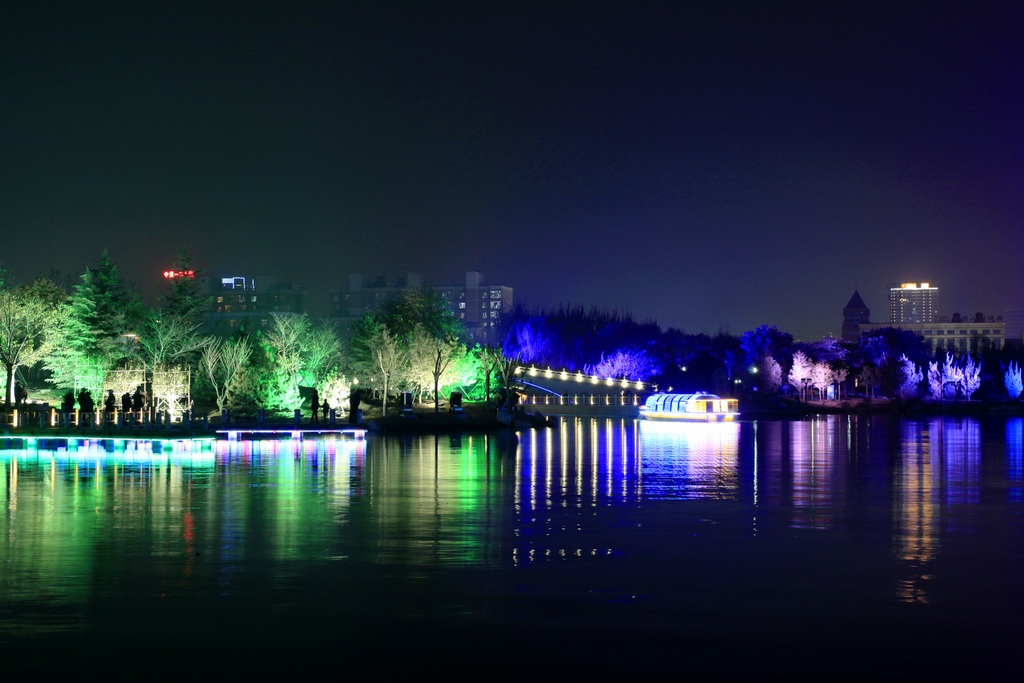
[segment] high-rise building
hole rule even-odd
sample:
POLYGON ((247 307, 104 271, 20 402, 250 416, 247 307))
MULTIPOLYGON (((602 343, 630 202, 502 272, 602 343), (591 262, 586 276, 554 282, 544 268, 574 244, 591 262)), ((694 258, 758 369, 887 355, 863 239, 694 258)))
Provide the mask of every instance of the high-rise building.
POLYGON ((485 284, 481 272, 467 271, 463 285, 427 285, 420 273, 410 273, 390 285, 383 276, 366 282, 360 274, 349 274, 347 288, 343 288, 333 297, 332 316, 339 322, 342 329, 346 329, 365 312, 372 310, 388 299, 401 295, 403 291, 420 287, 426 287, 442 296, 459 321, 464 325, 470 341, 490 345, 500 344, 499 334, 502 320, 513 308, 513 290, 510 286, 485 284))
POLYGON ((206 282, 211 299, 211 308, 205 315, 205 327, 208 332, 223 335, 231 335, 241 327, 251 331, 269 328, 272 314, 287 315, 300 315, 304 312, 305 290, 292 284, 270 277, 249 278, 244 276, 233 277, 211 278, 206 282))
POLYGON ((889 289, 890 321, 891 325, 925 323, 931 323, 937 320, 937 308, 938 288, 930 286, 926 281, 925 283, 897 283, 891 284, 889 289))

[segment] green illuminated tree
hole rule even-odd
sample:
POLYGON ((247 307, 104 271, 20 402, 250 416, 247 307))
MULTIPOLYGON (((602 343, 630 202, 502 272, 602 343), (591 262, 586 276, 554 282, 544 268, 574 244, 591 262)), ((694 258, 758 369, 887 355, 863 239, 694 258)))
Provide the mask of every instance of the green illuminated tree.
POLYGON ((301 403, 299 387, 303 365, 304 348, 309 338, 310 324, 308 317, 304 315, 288 315, 273 313, 270 327, 265 336, 273 361, 272 377, 266 386, 273 387, 271 394, 264 396, 265 407, 284 412, 299 408, 301 403))
POLYGON ((326 323, 307 326, 301 346, 301 372, 304 385, 322 388, 325 382, 339 372, 343 359, 343 347, 334 325, 326 323))
POLYGON ((149 313, 139 297, 122 282, 116 265, 111 262, 105 250, 94 268, 88 268, 74 287, 57 324, 54 350, 44 362, 51 374, 48 381, 60 388, 87 386, 95 391, 101 390, 108 371, 119 363, 135 356, 137 335, 144 330, 149 313))

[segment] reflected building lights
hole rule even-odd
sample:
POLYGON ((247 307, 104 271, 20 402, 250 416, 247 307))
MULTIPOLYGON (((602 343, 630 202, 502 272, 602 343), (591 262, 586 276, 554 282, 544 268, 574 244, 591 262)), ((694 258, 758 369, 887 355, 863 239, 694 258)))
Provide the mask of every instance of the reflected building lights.
POLYGON ((927 589, 928 566, 936 558, 939 551, 938 521, 939 517, 939 502, 935 497, 934 478, 939 474, 934 462, 942 448, 937 450, 933 441, 936 435, 941 435, 941 429, 936 421, 926 426, 922 423, 912 422, 904 425, 901 441, 901 460, 894 472, 893 492, 894 553, 896 559, 905 565, 909 574, 898 581, 897 596, 901 601, 925 603, 929 600, 927 589))

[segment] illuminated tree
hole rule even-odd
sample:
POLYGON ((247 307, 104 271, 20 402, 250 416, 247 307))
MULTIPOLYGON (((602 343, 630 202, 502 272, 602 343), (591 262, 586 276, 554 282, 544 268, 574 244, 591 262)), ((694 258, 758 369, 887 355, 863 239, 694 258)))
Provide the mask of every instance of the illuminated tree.
POLYGON ((423 327, 417 326, 415 330, 407 337, 404 349, 406 361, 402 375, 392 378, 405 390, 416 393, 423 400, 433 382, 432 375, 434 366, 435 340, 423 327))
POLYGON ((376 335, 369 340, 371 354, 374 359, 382 385, 382 415, 386 416, 392 378, 404 371, 408 361, 408 355, 404 351, 401 341, 385 326, 381 325, 378 329, 376 335))
POLYGON ((939 366, 937 361, 932 361, 929 363, 928 378, 929 395, 935 400, 941 400, 943 388, 943 373, 939 366))
POLYGON ((740 337, 740 345, 746 356, 748 363, 756 366, 761 364, 765 358, 770 356, 774 358, 780 357, 792 344, 793 337, 787 333, 780 332, 775 326, 762 325, 754 330, 746 332, 740 337))
POLYGON ((1024 383, 1022 380, 1021 367, 1015 362, 1011 361, 1004 375, 1004 383, 1008 396, 1012 400, 1016 400, 1024 390, 1024 383))
POLYGON ((189 359, 200 353, 211 340, 201 333, 199 325, 184 318, 172 317, 163 317, 150 319, 139 339, 139 346, 142 357, 152 368, 174 365, 187 365, 189 359))
POLYGON ((489 381, 485 378, 483 383, 480 382, 483 371, 480 355, 476 349, 463 349, 463 353, 456 357, 441 378, 441 385, 449 387, 451 391, 460 391, 464 397, 473 397, 473 400, 487 399, 487 395, 481 396, 479 392, 482 388, 486 394, 489 388, 484 386, 489 381))
POLYGON ((10 405, 14 400, 15 377, 19 367, 32 365, 46 356, 53 342, 52 332, 58 314, 56 308, 34 295, 18 290, 2 290, 0 294, 0 361, 6 373, 5 404, 10 405))
POLYGON ((432 339, 432 356, 433 364, 431 368, 431 374, 433 381, 433 388, 435 413, 439 412, 439 391, 442 377, 446 374, 455 362, 466 354, 465 347, 454 338, 449 337, 445 339, 432 339))
POLYGON ((660 365, 646 351, 639 349, 620 349, 606 358, 603 354, 599 363, 593 366, 585 366, 584 372, 603 378, 623 378, 646 381, 660 372, 660 365))
MULTIPOLYGON (((301 345, 301 370, 302 378, 306 385, 320 388, 331 377, 337 374, 343 361, 342 354, 343 348, 335 327, 330 323, 307 326, 301 345)), ((333 401, 331 405, 340 405, 333 401)))
POLYGON ((484 379, 484 399, 485 403, 489 404, 491 395, 491 380, 499 371, 503 356, 500 348, 484 345, 477 348, 480 364, 480 369, 484 379))
MULTIPOLYGON (((512 356, 507 356, 503 355, 498 364, 498 370, 501 381, 501 387, 505 396, 507 401, 512 397, 515 390, 515 376, 518 370, 521 366, 521 357, 517 354, 512 356)), ((511 407, 508 402, 504 406, 507 410, 511 407)))
MULTIPOLYGON (((546 317, 535 316, 528 319, 514 324, 511 329, 505 345, 505 352, 514 355, 518 355, 525 363, 540 363, 551 356, 552 351, 556 344, 556 335, 548 327, 546 317)), ((557 364, 563 366, 568 365, 564 361, 557 364)))
POLYGON ((866 364, 872 364, 877 368, 878 374, 873 376, 883 394, 897 397, 902 391, 901 384, 904 380, 903 371, 904 367, 902 357, 906 356, 913 364, 918 365, 926 362, 930 355, 926 349, 922 336, 911 331, 887 326, 862 334, 857 349, 866 364))
POLYGON ((264 353, 266 361, 260 374, 258 403, 265 409, 280 413, 286 413, 301 407, 299 387, 304 361, 304 347, 309 337, 310 323, 307 315, 291 315, 272 313, 270 329, 266 333, 263 339, 265 343, 264 353))
POLYGON ((156 409, 175 413, 188 408, 191 400, 191 372, 193 359, 199 358, 203 350, 212 340, 200 333, 199 326, 186 318, 166 317, 151 318, 139 340, 139 347, 142 356, 151 370, 153 383, 152 396, 156 409))
POLYGON ((129 289, 122 280, 116 265, 110 261, 108 253, 104 250, 95 268, 88 268, 76 290, 77 294, 90 300, 92 304, 92 313, 85 321, 101 346, 116 346, 107 354, 116 354, 125 350, 125 335, 138 333, 149 317, 149 313, 136 292, 129 289))
POLYGON ((917 397, 920 383, 923 379, 923 374, 920 370, 906 355, 902 355, 899 360, 900 374, 900 380, 897 391, 897 397, 901 399, 905 400, 917 397))
POLYGON ((213 340, 204 347, 200 359, 200 368, 214 390, 219 411, 234 409, 245 391, 246 379, 246 367, 252 352, 252 347, 247 337, 241 337, 232 341, 213 340))
POLYGON ((810 373, 810 383, 818 392, 819 400, 823 400, 825 391, 830 384, 834 381, 835 374, 827 362, 819 361, 813 364, 810 373))
POLYGON ((136 335, 144 330, 149 315, 139 296, 128 289, 122 281, 117 268, 104 250, 95 267, 87 268, 76 285, 63 308, 55 329, 56 338, 53 351, 45 360, 45 366, 50 373, 49 382, 60 388, 74 388, 87 387, 96 392, 102 391, 108 371, 121 362, 134 356, 136 335))
POLYGON ((976 364, 972 357, 969 354, 964 361, 962 380, 962 387, 966 399, 970 399, 980 386, 981 380, 980 381, 981 366, 980 362, 976 364))
POLYGON ((950 398, 957 398, 959 389, 963 382, 963 370, 956 363, 951 353, 947 353, 945 359, 942 375, 943 387, 943 394, 950 398))
POLYGON ((780 364, 770 355, 763 358, 760 364, 760 370, 758 374, 762 389, 768 393, 777 393, 782 383, 782 370, 780 364))
POLYGON ((797 351, 793 353, 792 364, 788 377, 789 382, 798 392, 802 400, 807 400, 806 387, 811 381, 814 364, 808 356, 802 351, 797 351))
POLYGON ((325 378, 320 385, 319 395, 338 411, 349 402, 349 398, 353 389, 353 383, 344 375, 339 372, 331 375, 325 378))
POLYGON ((777 392, 782 382, 782 370, 780 364, 774 359, 782 354, 792 345, 792 336, 781 332, 774 326, 762 325, 754 330, 746 332, 740 337, 740 345, 747 359, 747 363, 759 370, 757 379, 762 390, 769 393, 777 392))

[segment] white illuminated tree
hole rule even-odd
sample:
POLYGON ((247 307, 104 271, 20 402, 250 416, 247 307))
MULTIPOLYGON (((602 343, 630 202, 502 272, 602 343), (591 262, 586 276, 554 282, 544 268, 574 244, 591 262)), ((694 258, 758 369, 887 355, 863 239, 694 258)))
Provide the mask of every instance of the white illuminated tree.
POLYGON ((973 358, 969 355, 965 358, 962 376, 962 387, 966 399, 970 399, 980 386, 981 381, 980 379, 981 367, 980 363, 976 364, 973 358))
POLYGON ((962 387, 963 379, 963 371, 955 362, 952 354, 947 353, 943 368, 942 376, 943 382, 943 396, 949 398, 956 398, 958 394, 958 388, 962 387))
POLYGON ((22 290, 0 292, 0 362, 5 372, 5 402, 9 404, 14 402, 15 376, 20 366, 31 366, 46 356, 52 345, 53 338, 51 333, 55 326, 58 314, 56 309, 45 301, 22 290))
POLYGON ((762 386, 769 393, 773 393, 777 392, 782 382, 782 370, 780 365, 773 357, 769 355, 762 360, 760 373, 762 386))
POLYGON ((1022 380, 1021 368, 1016 362, 1012 361, 1009 366, 1004 375, 1004 383, 1010 400, 1016 400, 1024 390, 1024 383, 1022 380))
POLYGON ((788 380, 791 385, 796 388, 802 400, 806 400, 805 390, 807 385, 811 380, 812 372, 814 364, 806 354, 802 351, 796 351, 793 355, 791 368, 789 373, 788 380))
POLYGON ((929 394, 932 399, 939 400, 942 398, 943 374, 940 369, 937 361, 932 361, 929 363, 928 378, 929 394))
POLYGON ((233 408, 235 402, 244 392, 246 380, 245 368, 253 350, 248 339, 244 337, 232 342, 216 340, 208 344, 203 350, 200 360, 200 366, 214 390, 219 411, 233 408))
POLYGON ((811 368, 810 379, 810 383, 818 392, 819 400, 823 400, 825 390, 834 380, 834 374, 830 366, 825 362, 815 362, 811 368))

